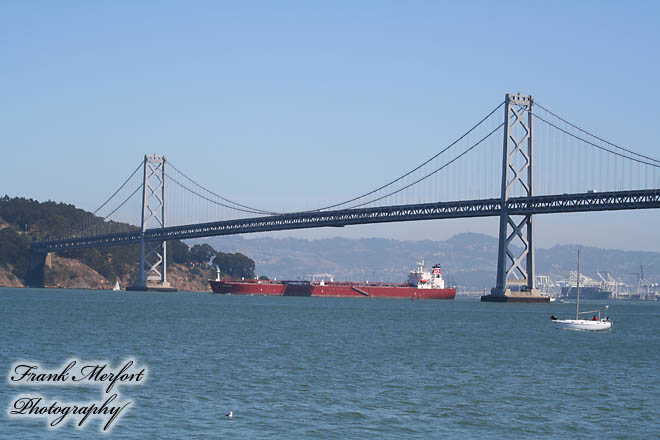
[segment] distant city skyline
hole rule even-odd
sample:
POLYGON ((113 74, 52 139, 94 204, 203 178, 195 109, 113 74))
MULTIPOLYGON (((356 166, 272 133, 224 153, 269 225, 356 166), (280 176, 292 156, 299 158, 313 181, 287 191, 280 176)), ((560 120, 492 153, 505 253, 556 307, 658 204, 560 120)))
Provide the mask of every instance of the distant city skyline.
MULTIPOLYGON (((240 2, 78 3, 6 3, 0 4, 0 51, 5 67, 0 73, 5 91, 0 107, 2 158, 0 194, 71 203, 91 212, 108 196, 147 153, 163 154, 204 185, 235 201, 275 210, 310 209, 366 191, 416 165, 462 133, 510 92, 530 93, 552 109, 612 141, 655 158, 660 158, 658 140, 660 63, 657 54, 659 5, 654 2, 640 2, 633 5, 594 2, 538 4, 508 1, 506 7, 488 2, 244 3, 240 2)), ((659 210, 535 216, 537 247, 571 243, 626 250, 660 251, 659 210)), ((268 235, 313 238, 341 236, 444 240, 459 232, 480 232, 496 237, 498 218, 431 221, 272 233, 268 235)))

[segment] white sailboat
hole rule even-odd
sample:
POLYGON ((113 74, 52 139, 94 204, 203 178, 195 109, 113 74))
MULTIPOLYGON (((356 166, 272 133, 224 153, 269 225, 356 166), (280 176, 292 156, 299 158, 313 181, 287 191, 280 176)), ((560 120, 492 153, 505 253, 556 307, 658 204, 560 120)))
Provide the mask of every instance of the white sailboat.
MULTIPOLYGON (((576 312, 575 319, 558 319, 552 315, 551 320, 556 327, 561 328, 580 330, 590 330, 594 331, 609 330, 612 326, 612 321, 609 320, 609 317, 601 318, 601 310, 596 310, 584 312, 579 312, 580 290, 580 251, 578 248, 577 288, 576 312), (590 315, 594 314, 592 319, 580 319, 580 315, 590 315)), ((608 307, 606 305, 606 313, 608 307)))
POLYGON ((118 279, 112 290, 115 291, 120 291, 121 289, 119 283, 118 279))

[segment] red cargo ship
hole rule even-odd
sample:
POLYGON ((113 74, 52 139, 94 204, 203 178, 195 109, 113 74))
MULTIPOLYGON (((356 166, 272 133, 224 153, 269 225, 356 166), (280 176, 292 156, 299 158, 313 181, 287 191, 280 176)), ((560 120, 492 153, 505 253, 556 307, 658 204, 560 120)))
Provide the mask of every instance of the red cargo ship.
POLYGON ((252 279, 248 280, 220 280, 218 275, 217 280, 210 280, 211 287, 214 293, 225 294, 251 295, 302 296, 352 297, 397 298, 426 299, 453 299, 456 292, 455 288, 446 288, 440 265, 434 265, 431 272, 424 271, 424 262, 418 263, 418 269, 410 271, 407 283, 334 282, 331 277, 329 281, 276 281, 252 279))

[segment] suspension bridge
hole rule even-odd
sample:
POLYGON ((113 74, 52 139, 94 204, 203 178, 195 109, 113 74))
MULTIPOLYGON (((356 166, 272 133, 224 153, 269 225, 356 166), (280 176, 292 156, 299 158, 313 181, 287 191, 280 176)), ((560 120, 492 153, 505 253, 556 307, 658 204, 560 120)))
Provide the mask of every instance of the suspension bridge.
POLYGON ((166 290, 170 287, 167 277, 167 241, 183 239, 256 232, 451 218, 500 217, 497 275, 491 294, 481 299, 489 301, 545 301, 535 289, 534 215, 539 214, 660 208, 660 160, 616 144, 588 131, 538 103, 531 96, 507 94, 504 100, 458 138, 421 163, 395 178, 340 202, 329 202, 311 210, 278 210, 252 207, 220 195, 187 175, 163 156, 148 154, 123 183, 94 213, 93 218, 61 234, 32 244, 33 260, 42 265, 47 253, 94 247, 140 244, 140 267, 134 288, 141 290, 166 290))

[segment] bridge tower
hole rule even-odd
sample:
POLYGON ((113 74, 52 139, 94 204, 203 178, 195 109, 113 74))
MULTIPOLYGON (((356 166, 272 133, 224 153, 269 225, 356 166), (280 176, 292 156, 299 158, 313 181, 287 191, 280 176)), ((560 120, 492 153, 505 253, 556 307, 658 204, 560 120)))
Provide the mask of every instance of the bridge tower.
POLYGON ((129 286, 126 290, 155 291, 176 291, 167 280, 167 249, 165 241, 155 242, 145 240, 144 234, 147 229, 164 228, 166 224, 166 175, 165 171, 166 159, 164 155, 145 155, 143 169, 142 213, 141 220, 140 259, 139 263, 138 279, 133 286, 129 286))
POLYGON ((547 302, 549 298, 541 296, 536 289, 535 278, 534 224, 532 215, 518 216, 509 215, 507 204, 510 197, 532 197, 534 193, 533 171, 534 163, 533 97, 519 94, 505 94, 505 109, 501 191, 501 206, 496 286, 491 290, 491 294, 482 297, 482 301, 508 302, 547 302))

